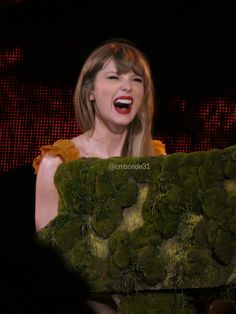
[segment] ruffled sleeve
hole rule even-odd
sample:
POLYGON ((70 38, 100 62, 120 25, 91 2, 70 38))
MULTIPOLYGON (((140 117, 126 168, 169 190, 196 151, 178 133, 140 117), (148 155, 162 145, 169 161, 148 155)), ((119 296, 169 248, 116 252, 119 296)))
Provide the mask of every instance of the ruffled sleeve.
POLYGON ((56 141, 53 145, 49 145, 43 146, 40 149, 40 155, 34 159, 33 163, 33 167, 35 170, 35 174, 37 173, 40 163, 43 157, 46 153, 50 154, 52 156, 57 156, 61 158, 63 162, 66 161, 74 160, 79 159, 80 155, 78 150, 75 146, 73 142, 71 140, 63 139, 65 140, 61 139, 56 141))
POLYGON ((166 153, 165 144, 163 143, 159 140, 152 140, 154 151, 155 155, 165 155, 166 153))

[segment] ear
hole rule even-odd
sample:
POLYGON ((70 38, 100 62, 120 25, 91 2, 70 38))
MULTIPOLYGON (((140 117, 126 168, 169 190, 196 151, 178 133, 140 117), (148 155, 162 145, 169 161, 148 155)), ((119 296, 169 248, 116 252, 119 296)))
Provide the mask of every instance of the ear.
POLYGON ((91 92, 89 96, 89 100, 91 101, 95 100, 95 98, 93 94, 93 92, 91 92))

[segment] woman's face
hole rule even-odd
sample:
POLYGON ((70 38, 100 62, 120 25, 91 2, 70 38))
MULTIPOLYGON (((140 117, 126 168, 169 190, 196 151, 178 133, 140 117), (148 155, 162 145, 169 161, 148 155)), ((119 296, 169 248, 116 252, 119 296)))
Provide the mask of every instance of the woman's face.
POLYGON ((118 74, 113 60, 111 60, 99 71, 95 79, 94 88, 90 96, 90 100, 94 101, 96 115, 107 124, 113 127, 116 126, 127 126, 135 117, 143 101, 144 93, 144 83, 142 77, 130 72, 123 74, 118 74))

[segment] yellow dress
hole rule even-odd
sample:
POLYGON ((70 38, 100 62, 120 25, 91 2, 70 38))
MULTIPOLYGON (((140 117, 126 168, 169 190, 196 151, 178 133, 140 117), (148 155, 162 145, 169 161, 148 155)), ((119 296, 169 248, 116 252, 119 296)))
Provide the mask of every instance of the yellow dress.
MULTIPOLYGON (((39 155, 35 158, 33 162, 33 166, 35 170, 35 173, 37 173, 40 163, 43 157, 46 153, 48 153, 52 156, 57 156, 61 158, 63 162, 68 161, 76 160, 80 158, 80 154, 74 143, 70 140, 66 139, 59 139, 61 140, 57 140, 54 144, 50 145, 42 146, 40 149, 40 155, 39 155)), ((157 140, 152 140, 154 151, 157 156, 165 154, 165 146, 161 141, 157 140)))

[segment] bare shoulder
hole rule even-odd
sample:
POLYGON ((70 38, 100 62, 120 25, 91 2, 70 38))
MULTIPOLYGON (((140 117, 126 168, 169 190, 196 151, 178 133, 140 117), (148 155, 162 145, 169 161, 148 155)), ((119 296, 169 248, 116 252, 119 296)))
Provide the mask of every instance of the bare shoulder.
POLYGON ((72 138, 71 141, 76 145, 85 145, 83 144, 87 143, 87 134, 85 133, 83 134, 81 134, 77 136, 72 138))
POLYGON ((47 153, 47 154, 44 155, 40 163, 39 169, 38 171, 39 173, 43 173, 47 174, 54 173, 60 164, 63 163, 62 159, 58 156, 53 156, 47 153))

